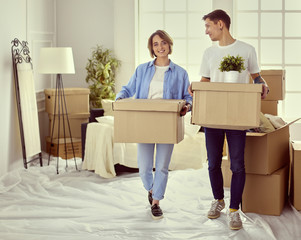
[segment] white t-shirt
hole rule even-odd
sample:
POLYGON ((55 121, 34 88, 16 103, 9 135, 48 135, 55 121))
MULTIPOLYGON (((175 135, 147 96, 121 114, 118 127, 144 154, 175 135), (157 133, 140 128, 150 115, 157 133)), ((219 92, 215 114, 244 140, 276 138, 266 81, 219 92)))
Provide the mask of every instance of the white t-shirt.
POLYGON ((155 66, 156 70, 155 69, 155 73, 150 83, 148 97, 148 99, 158 99, 158 98, 162 99, 163 97, 163 93, 164 75, 167 70, 168 70, 169 66, 155 66))
POLYGON ((220 62, 224 59, 222 58, 228 55, 235 56, 239 55, 245 60, 244 65, 246 69, 239 74, 238 83, 249 83, 249 74, 259 73, 260 71, 258 64, 256 52, 254 47, 242 41, 236 40, 235 42, 229 45, 225 46, 219 46, 219 44, 213 46, 206 49, 204 53, 200 71, 200 75, 204 77, 209 78, 211 82, 224 82, 224 77, 225 73, 219 70, 220 62))

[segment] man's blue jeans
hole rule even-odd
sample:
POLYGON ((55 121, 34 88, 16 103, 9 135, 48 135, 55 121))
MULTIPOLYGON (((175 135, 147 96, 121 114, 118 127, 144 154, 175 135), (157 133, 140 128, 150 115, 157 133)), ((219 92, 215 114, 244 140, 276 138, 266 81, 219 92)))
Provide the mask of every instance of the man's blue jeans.
POLYGON ((223 178, 221 168, 223 146, 224 142, 225 135, 226 135, 231 163, 231 167, 232 174, 230 194, 230 208, 239 209, 239 206, 242 200, 242 196, 245 183, 245 172, 244 157, 244 153, 246 138, 246 132, 238 130, 229 130, 221 129, 205 128, 206 147, 207 151, 208 162, 208 166, 210 181, 214 198, 217 199, 224 199, 223 178))
POLYGON ((152 190, 153 199, 159 200, 163 200, 168 178, 168 170, 174 146, 174 144, 149 144, 139 143, 137 149, 137 153, 139 173, 145 189, 148 191, 152 190), (154 149, 156 145, 156 152, 155 173, 153 177, 154 157, 154 149))

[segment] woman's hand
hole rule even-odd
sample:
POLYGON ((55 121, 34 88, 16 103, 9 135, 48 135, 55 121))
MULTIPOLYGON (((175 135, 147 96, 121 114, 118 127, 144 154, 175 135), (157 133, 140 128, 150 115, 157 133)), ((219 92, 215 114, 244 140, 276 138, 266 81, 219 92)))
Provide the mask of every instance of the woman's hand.
POLYGON ((191 83, 188 88, 188 92, 192 97, 193 95, 193 91, 191 85, 191 83))
POLYGON ((185 116, 186 114, 190 109, 191 105, 189 104, 185 104, 187 105, 184 105, 180 112, 180 116, 185 116))

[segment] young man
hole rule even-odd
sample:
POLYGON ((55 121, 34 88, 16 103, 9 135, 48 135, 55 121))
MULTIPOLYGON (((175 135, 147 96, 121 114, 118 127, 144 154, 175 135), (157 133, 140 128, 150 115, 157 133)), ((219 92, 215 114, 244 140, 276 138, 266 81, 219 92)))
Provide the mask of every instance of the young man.
MULTIPOLYGON (((225 206, 224 199, 223 178, 221 168, 223 146, 225 134, 226 136, 230 155, 232 175, 230 195, 230 205, 228 213, 229 227, 235 230, 242 228, 242 222, 239 213, 239 206, 241 202, 245 181, 244 153, 246 136, 246 131, 221 129, 205 128, 206 147, 207 151, 209 176, 214 198, 210 209, 208 212, 208 218, 214 219, 219 217, 221 211, 225 206)), ((248 44, 233 38, 229 32, 230 24, 230 18, 224 10, 216 10, 202 17, 205 22, 206 34, 208 34, 212 41, 216 41, 219 43, 209 48, 204 52, 200 73, 202 77, 200 81, 209 82, 224 82, 224 73, 218 69, 223 57, 229 54, 233 56, 239 55, 245 60, 244 65, 246 69, 239 74, 238 83, 249 83, 249 74, 251 75, 255 83, 262 84, 262 99, 265 98, 268 92, 268 87, 266 83, 259 73, 260 71, 257 61, 257 56, 254 47, 248 44)), ((188 91, 192 96, 191 85, 188 91)))

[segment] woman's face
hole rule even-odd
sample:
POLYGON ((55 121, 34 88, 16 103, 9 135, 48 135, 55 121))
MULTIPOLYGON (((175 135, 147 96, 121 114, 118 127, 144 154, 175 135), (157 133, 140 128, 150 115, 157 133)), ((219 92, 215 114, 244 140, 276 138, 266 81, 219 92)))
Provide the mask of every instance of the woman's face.
POLYGON ((169 45, 166 41, 159 37, 159 35, 155 35, 152 40, 152 45, 154 53, 157 57, 167 57, 169 53, 169 45))

